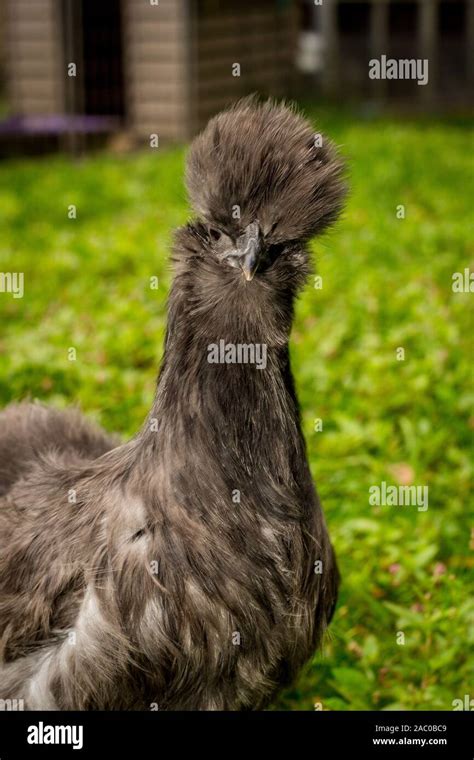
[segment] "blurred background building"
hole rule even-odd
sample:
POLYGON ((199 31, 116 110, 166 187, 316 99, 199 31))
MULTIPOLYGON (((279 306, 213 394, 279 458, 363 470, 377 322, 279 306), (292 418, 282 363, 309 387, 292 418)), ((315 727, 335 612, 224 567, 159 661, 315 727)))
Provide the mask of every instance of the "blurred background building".
POLYGON ((371 99, 430 107, 448 104, 467 105, 474 81, 474 0, 371 0, 367 2, 328 0, 75 0, 0 0, 0 84, 2 91, 0 139, 25 145, 32 136, 52 141, 64 138, 71 143, 88 136, 119 131, 138 141, 156 133, 163 140, 187 140, 211 115, 249 91, 267 95, 371 99), (425 58, 429 60, 429 84, 421 87, 413 80, 369 79, 368 60, 384 55, 395 58, 425 58))

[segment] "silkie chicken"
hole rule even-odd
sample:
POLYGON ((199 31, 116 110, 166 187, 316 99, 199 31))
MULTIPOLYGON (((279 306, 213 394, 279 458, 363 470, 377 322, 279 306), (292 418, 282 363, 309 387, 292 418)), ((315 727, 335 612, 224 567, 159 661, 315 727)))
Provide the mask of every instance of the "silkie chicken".
POLYGON ((288 349, 295 298, 311 271, 307 240, 337 219, 345 196, 343 164, 327 139, 319 141, 310 125, 287 106, 247 99, 213 118, 189 149, 186 177, 189 196, 198 218, 177 231, 173 252, 174 278, 169 299, 165 352, 149 417, 133 439, 124 445, 84 420, 77 411, 59 411, 36 404, 13 404, 0 413, 0 698, 22 699, 26 709, 86 710, 91 709, 262 710, 314 653, 333 615, 339 582, 337 565, 307 461, 288 349), (252 362, 252 347, 265 348, 265 363, 252 362), (209 346, 225 347, 211 362, 209 346))

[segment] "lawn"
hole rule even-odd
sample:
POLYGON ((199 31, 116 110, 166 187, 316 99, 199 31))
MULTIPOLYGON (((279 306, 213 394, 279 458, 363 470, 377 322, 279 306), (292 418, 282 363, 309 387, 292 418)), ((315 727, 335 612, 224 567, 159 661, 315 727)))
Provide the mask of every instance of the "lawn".
MULTIPOLYGON (((311 279, 298 305, 291 349, 310 461, 339 558, 342 580, 339 606, 323 650, 274 706, 281 709, 453 709, 453 701, 473 692, 468 650, 473 643, 472 567, 469 490, 472 431, 472 293, 452 291, 452 274, 473 265, 469 236, 473 192, 472 129, 465 121, 407 121, 312 109, 316 125, 334 138, 349 161, 351 195, 345 216, 333 231, 313 244, 314 260, 323 284, 311 279), (369 488, 384 481, 390 485, 417 485, 429 488, 429 506, 424 512, 415 506, 375 506, 369 503, 369 488)), ((62 407, 74 402, 106 428, 130 437, 141 424, 151 403, 164 334, 170 271, 167 259, 172 229, 185 221, 189 214, 182 179, 184 150, 159 148, 132 155, 96 155, 76 164, 59 156, 0 164, 0 269, 24 273, 24 299, 0 292, 0 406, 29 396, 62 407), (67 216, 70 205, 76 206, 77 219, 67 216), (69 348, 76 348, 76 361, 70 361, 69 348)))

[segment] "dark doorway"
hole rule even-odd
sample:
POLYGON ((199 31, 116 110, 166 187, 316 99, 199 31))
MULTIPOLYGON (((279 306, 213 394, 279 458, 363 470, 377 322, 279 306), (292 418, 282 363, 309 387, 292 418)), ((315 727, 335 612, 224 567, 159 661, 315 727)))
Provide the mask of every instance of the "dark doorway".
POLYGON ((370 84, 368 76, 368 61, 370 57, 370 16, 371 8, 369 2, 341 2, 337 8, 337 21, 339 36, 340 71, 346 88, 352 89, 362 95, 368 95, 370 84))
MULTIPOLYGON (((419 14, 419 8, 417 2, 390 2, 389 7, 389 57, 398 60, 408 60, 420 58, 418 30, 419 14)), ((419 87, 413 79, 399 79, 397 80, 388 80, 387 85, 389 95, 393 97, 408 98, 420 95, 419 87)))
POLYGON ((92 116, 103 116, 124 117, 124 93, 121 0, 62 0, 63 39, 64 53, 66 66, 73 62, 77 65, 77 73, 75 77, 67 77, 67 112, 92 116))
POLYGON ((467 75, 467 54, 468 50, 466 34, 467 22, 466 3, 452 0, 451 2, 444 1, 439 3, 438 24, 439 56, 442 63, 439 73, 439 83, 440 89, 444 95, 448 95, 452 98, 467 91, 468 86, 467 75))
POLYGON ((120 0, 82 0, 82 36, 84 75, 84 113, 90 115, 100 114, 118 116, 124 116, 124 96, 121 5, 120 0))

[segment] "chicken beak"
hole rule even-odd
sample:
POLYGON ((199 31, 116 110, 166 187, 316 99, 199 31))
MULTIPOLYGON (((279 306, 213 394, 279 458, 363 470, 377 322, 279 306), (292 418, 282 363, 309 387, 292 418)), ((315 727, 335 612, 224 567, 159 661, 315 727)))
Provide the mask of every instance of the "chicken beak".
POLYGON ((245 255, 240 263, 240 265, 246 281, 251 281, 253 278, 258 265, 258 257, 256 251, 252 249, 247 253, 245 255))
POLYGON ((238 246, 241 258, 239 262, 246 281, 251 281, 258 267, 260 256, 261 246, 259 224, 255 222, 248 226, 238 242, 238 246))

